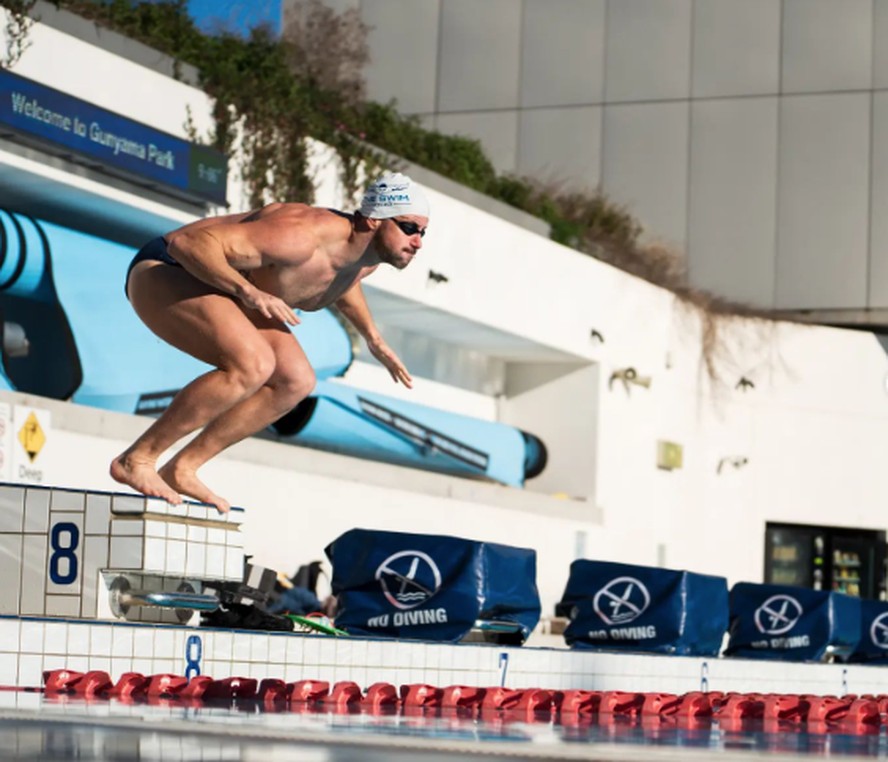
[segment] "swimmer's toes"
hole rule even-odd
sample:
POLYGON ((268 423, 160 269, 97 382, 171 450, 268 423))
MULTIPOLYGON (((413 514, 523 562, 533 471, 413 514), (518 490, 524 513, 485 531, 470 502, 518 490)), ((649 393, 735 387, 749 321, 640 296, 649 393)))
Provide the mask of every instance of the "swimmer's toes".
POLYGON ((147 496, 160 498, 174 504, 181 503, 182 498, 174 489, 161 478, 152 465, 128 462, 121 457, 112 462, 109 474, 118 482, 126 485, 147 496))
POLYGON ((171 463, 160 469, 160 476, 165 482, 180 493, 201 502, 213 505, 221 515, 230 512, 230 503, 210 490, 196 475, 193 471, 177 467, 176 464, 171 463))

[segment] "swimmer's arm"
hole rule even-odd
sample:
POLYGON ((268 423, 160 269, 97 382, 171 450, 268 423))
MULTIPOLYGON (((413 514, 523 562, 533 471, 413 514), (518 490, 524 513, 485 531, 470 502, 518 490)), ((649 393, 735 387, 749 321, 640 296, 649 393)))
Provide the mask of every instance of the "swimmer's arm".
POLYGON ((238 241, 239 236, 234 231, 226 236, 227 225, 219 225, 211 227, 190 228, 176 233, 169 237, 168 252, 190 274, 207 284, 225 293, 241 299, 255 288, 238 270, 253 269, 244 265, 254 257, 250 251, 244 251, 244 244, 238 241), (244 261, 233 267, 228 254, 234 245, 245 255, 241 257, 244 261))
POLYGON ((319 239, 310 225, 278 216, 233 224, 217 223, 200 227, 187 227, 168 236, 169 252, 179 263, 197 277, 234 296, 238 296, 247 281, 239 272, 256 269, 271 263, 281 265, 296 266, 309 260, 318 247, 319 239))
POLYGON ((340 311, 354 326, 364 339, 371 354, 388 370, 394 381, 402 383, 408 388, 413 388, 412 378, 406 367, 397 355, 387 344, 382 337, 374 321, 362 289, 360 281, 358 281, 335 302, 336 306, 340 311))
POLYGON ((262 266, 269 259, 264 252, 282 250, 281 243, 282 235, 289 239, 283 255, 279 255, 276 261, 285 261, 290 264, 296 264, 309 258, 316 244, 305 236, 293 241, 293 230, 284 230, 272 221, 260 220, 255 222, 236 224, 220 224, 193 229, 185 229, 169 236, 169 253, 190 274, 211 286, 238 299, 249 308, 258 310, 262 315, 293 325, 299 322, 291 308, 278 298, 258 289, 242 273, 262 266))
POLYGON ((368 344, 376 341, 380 341, 382 337, 377 328, 362 290, 359 280, 334 303, 340 311, 352 324, 368 344))

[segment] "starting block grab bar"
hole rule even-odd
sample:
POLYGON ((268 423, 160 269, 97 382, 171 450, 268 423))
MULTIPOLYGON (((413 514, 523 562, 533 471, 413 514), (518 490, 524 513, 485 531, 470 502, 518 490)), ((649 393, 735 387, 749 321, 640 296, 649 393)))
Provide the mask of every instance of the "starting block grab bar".
POLYGON ((214 596, 194 593, 180 592, 134 592, 119 594, 119 605, 126 606, 153 606, 167 608, 177 608, 201 611, 214 611, 219 608, 219 600, 214 596))
POLYGON ((179 620, 187 621, 195 611, 215 611, 220 607, 221 601, 216 595, 199 593, 186 581, 182 581, 175 591, 160 591, 134 590, 129 580, 124 575, 115 575, 108 583, 109 601, 110 607, 114 615, 119 618, 125 618, 131 607, 152 607, 175 610, 179 620))

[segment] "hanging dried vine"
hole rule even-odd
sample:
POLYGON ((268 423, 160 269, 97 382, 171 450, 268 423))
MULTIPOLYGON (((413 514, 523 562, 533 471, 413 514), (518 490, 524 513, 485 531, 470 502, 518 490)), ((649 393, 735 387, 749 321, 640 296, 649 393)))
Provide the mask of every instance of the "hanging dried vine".
POLYGON ((37 0, 3 0, 1 4, 7 13, 4 27, 5 37, 5 54, 0 61, 0 68, 11 69, 16 65, 30 44, 28 38, 30 29, 33 23, 32 13, 37 0))

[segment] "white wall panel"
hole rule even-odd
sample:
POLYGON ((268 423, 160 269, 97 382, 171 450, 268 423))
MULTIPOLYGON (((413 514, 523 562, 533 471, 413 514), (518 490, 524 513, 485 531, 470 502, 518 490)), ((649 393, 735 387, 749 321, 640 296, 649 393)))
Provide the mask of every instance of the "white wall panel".
POLYGON ((523 0, 521 60, 521 107, 528 108, 600 103, 603 99, 604 76, 605 0, 523 0))
POLYGON ((691 0, 608 0, 607 11, 606 66, 606 101, 613 102, 688 98, 690 94, 691 0))
POLYGON ((867 89, 872 86, 873 16, 873 0, 784 0, 783 27, 782 89, 783 93, 820 92, 867 89))
POLYGON ((593 193, 600 184, 600 152, 603 110, 600 106, 542 109, 525 109, 520 112, 518 155, 518 172, 522 175, 533 176, 545 182, 551 182, 556 189, 578 189, 593 193))
POLYGON ((518 92, 521 25, 513 0, 486 0, 482 3, 472 0, 448 0, 443 4, 440 20, 438 110, 443 112, 472 110, 513 109, 518 107, 518 92))
POLYGON ((781 0, 708 0, 694 4, 693 38, 693 98, 753 95, 775 95, 779 92, 780 58, 781 0))
POLYGON ((823 308, 851 308, 865 304, 868 254, 869 193, 870 97, 866 94, 785 97, 781 103, 776 307, 786 309, 823 308))
POLYGON ((873 0, 873 80, 872 87, 876 89, 883 89, 888 88, 888 0, 873 0))
POLYGON ((688 248, 689 273, 693 283, 716 294, 767 308, 773 306, 776 250, 776 207, 777 185, 778 100, 773 98, 699 100, 693 104, 690 173, 690 218, 688 248))
POLYGON ((364 0, 360 3, 363 21, 370 27, 367 36, 370 60, 364 71, 368 98, 385 104, 395 98, 399 112, 410 114, 434 112, 436 99, 438 24, 440 11, 439 0, 416 3, 409 0, 364 0))
POLYGON ((632 214, 643 224, 649 239, 662 241, 680 248, 684 248, 686 233, 689 114, 687 102, 606 106, 604 114, 602 189, 615 203, 627 205, 632 214))
POLYGON ((888 93, 880 92, 874 95, 872 104, 873 110, 873 124, 871 170, 871 210, 870 221, 868 306, 872 308, 888 308, 888 216, 885 212, 888 208, 888 93))

